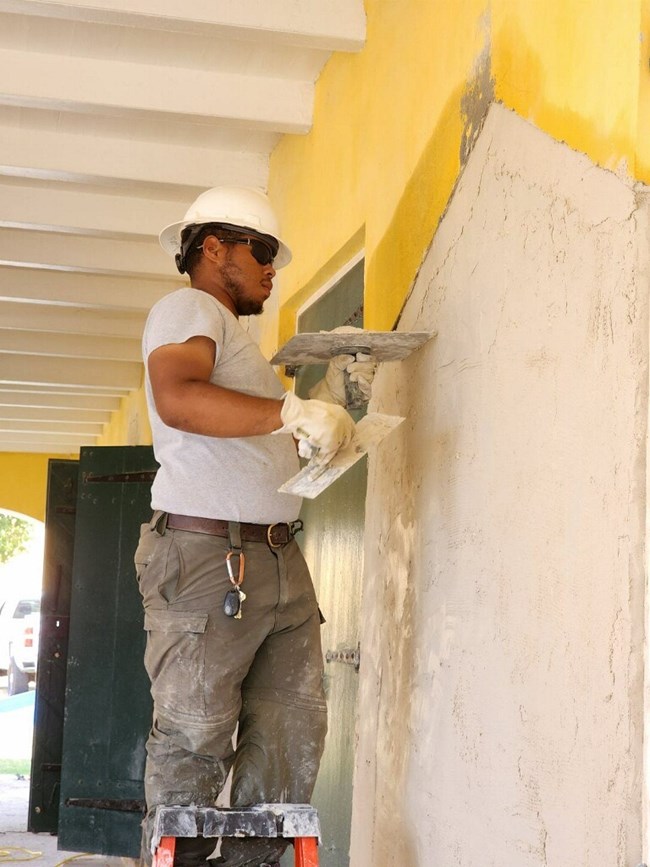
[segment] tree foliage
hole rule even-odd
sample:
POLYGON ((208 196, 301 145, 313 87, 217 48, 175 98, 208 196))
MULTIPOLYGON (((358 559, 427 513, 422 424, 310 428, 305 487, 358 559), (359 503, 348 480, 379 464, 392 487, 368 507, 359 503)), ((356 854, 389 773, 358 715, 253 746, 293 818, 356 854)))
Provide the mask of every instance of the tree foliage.
POLYGON ((32 536, 32 526, 30 522, 12 515, 0 513, 0 563, 4 563, 11 559, 15 554, 25 550, 32 536))

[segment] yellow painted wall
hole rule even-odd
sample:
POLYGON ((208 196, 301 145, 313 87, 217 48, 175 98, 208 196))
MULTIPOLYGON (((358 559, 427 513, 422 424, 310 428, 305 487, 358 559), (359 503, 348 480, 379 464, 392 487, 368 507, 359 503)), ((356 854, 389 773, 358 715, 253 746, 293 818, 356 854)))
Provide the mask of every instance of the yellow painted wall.
MULTIPOLYGON (((501 0, 493 3, 492 25, 493 37, 493 68, 498 98, 554 137, 587 154, 600 165, 616 169, 625 160, 630 174, 635 174, 637 163, 637 141, 647 155, 649 142, 638 142, 637 119, 639 111, 639 66, 642 6, 641 0, 565 0, 561 2, 541 2, 525 0, 501 0)), ((648 79, 647 52, 641 76, 648 79)))
POLYGON ((121 445, 140 445, 151 444, 152 440, 145 395, 143 386, 139 390, 122 399, 120 407, 113 415, 110 421, 104 428, 102 435, 97 442, 98 446, 121 445))
POLYGON ((284 136, 271 159, 270 195, 279 210, 284 232, 295 250, 295 259, 282 275, 283 300, 288 303, 281 329, 291 332, 294 303, 289 300, 329 262, 332 274, 337 269, 340 250, 355 236, 366 248, 366 325, 373 328, 391 328, 459 172, 462 131, 461 100, 490 35, 486 0, 459 0, 453 3, 438 2, 367 0, 367 45, 357 55, 334 55, 317 83, 313 131, 306 137, 284 136), (417 186, 412 184, 415 169, 418 165, 417 186))
POLYGON ((637 122, 636 177, 646 183, 650 183, 650 0, 641 0, 641 13, 639 55, 638 61, 639 67, 639 80, 637 122))
POLYGON ((45 515, 48 462, 50 458, 75 459, 79 455, 56 455, 0 452, 0 510, 7 510, 17 512, 44 522, 45 515))
POLYGON ((457 0, 453 3, 416 0, 366 0, 367 44, 359 55, 334 55, 317 82, 313 130, 307 137, 284 136, 272 156, 270 190, 296 259, 282 275, 281 342, 293 332, 296 307, 335 271, 352 239, 366 250, 366 325, 371 328, 392 329, 462 169, 464 153, 486 101, 497 98, 559 140, 563 140, 601 164, 650 182, 650 73, 647 66, 650 43, 650 0, 457 0))
MULTIPOLYGON (((8 510, 27 515, 42 521, 45 517, 46 493, 49 458, 70 459, 78 459, 78 454, 55 455, 8 452, 0 452, 0 510, 8 510)), ((143 388, 122 400, 122 405, 105 428, 98 445, 151 444, 151 434, 143 388)))

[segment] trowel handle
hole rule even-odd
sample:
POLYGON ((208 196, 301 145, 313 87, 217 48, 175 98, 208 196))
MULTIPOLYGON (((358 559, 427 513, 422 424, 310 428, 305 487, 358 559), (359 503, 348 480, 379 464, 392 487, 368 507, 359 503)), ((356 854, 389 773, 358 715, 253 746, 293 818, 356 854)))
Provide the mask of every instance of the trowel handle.
POLYGON ((364 409, 368 402, 368 400, 364 395, 356 382, 351 381, 349 373, 345 370, 343 370, 344 380, 346 404, 346 409, 364 409))
MULTIPOLYGON (((350 410, 355 409, 362 409, 366 407, 368 403, 368 399, 363 393, 356 382, 351 381, 348 371, 343 370, 344 380, 346 403, 346 409, 350 410)), ((369 347, 355 346, 341 347, 337 350, 337 354, 351 355, 356 359, 358 353, 370 355, 370 351, 369 347)))

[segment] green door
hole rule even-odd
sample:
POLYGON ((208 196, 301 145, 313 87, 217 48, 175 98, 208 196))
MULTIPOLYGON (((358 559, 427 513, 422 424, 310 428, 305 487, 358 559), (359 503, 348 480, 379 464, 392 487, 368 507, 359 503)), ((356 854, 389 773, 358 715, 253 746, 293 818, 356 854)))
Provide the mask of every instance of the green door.
POLYGON ((149 684, 143 663, 145 641, 142 608, 134 574, 133 559, 141 523, 150 519, 150 487, 157 469, 151 447, 82 448, 80 456, 69 637, 58 844, 61 849, 119 856, 138 857, 139 845, 145 749, 151 718, 149 684))
POLYGON ((70 460, 50 460, 48 464, 44 557, 40 632, 35 703, 33 748, 28 819, 28 831, 56 833, 58 821, 67 652, 78 470, 78 462, 70 460))
MULTIPOLYGON (((366 484, 366 459, 360 461, 315 500, 304 500, 301 516, 306 528, 298 537, 314 579, 321 609, 326 620, 322 630, 329 730, 313 801, 319 813, 322 828, 323 844, 318 852, 321 867, 342 867, 349 864, 349 854, 358 676, 353 660, 359 641, 359 615, 363 566, 363 543, 366 484)), ((298 332, 313 332, 332 329, 341 325, 363 326, 363 261, 349 271, 346 276, 299 317, 298 332)), ((325 374, 326 366, 307 365, 298 369, 296 390, 300 397, 307 397, 308 389, 325 374)), ((356 411, 351 413, 357 422, 364 412, 356 411)))

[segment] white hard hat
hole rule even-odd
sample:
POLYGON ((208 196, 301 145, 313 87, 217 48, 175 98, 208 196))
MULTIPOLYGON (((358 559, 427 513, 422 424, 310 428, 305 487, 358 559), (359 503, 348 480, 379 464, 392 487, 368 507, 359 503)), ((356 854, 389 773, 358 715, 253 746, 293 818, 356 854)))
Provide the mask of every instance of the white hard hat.
POLYGON ((274 267, 278 269, 288 264, 292 257, 290 250, 279 237, 279 223, 266 194, 254 188, 223 186, 210 189, 204 192, 195 200, 186 213, 183 220, 169 225, 160 232, 159 240, 162 248, 174 257, 181 252, 181 235, 186 226, 218 223, 247 230, 254 234, 272 236, 278 243, 278 251, 274 261, 274 267))

